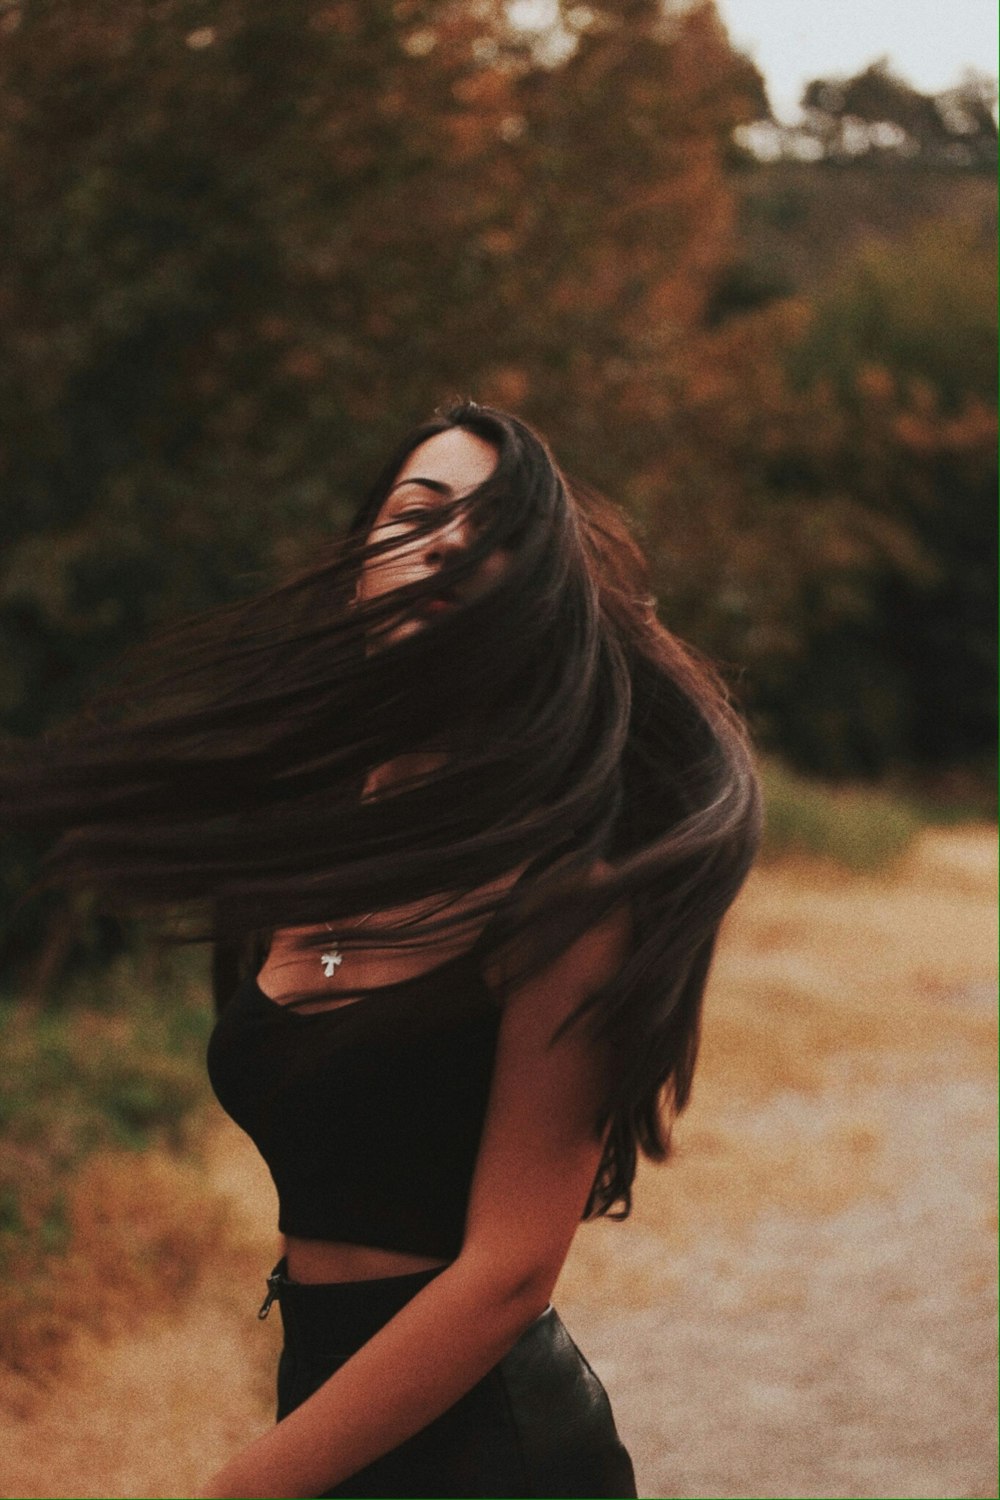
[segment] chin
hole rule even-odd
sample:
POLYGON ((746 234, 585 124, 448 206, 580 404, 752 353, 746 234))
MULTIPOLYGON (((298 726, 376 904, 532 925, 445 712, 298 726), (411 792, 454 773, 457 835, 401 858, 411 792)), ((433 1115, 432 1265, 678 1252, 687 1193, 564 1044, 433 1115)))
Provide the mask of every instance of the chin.
POLYGON ((378 652, 388 646, 397 644, 413 636, 423 630, 426 622, 417 617, 409 617, 398 622, 374 638, 369 637, 366 654, 370 655, 378 652))
POLYGON ((400 622, 391 629, 386 637, 387 642, 394 643, 409 638, 423 630, 427 623, 419 618, 413 617, 400 622))

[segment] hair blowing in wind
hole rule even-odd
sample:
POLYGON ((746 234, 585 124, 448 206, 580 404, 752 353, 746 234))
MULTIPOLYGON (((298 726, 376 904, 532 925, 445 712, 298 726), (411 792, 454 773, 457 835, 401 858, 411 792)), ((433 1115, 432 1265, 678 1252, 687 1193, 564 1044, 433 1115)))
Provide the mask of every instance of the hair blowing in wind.
POLYGON ((466 930, 500 991, 539 968, 612 909, 627 909, 631 935, 625 964, 570 1019, 598 1038, 607 1058, 605 1099, 596 1126, 608 1139, 588 1212, 628 1211, 638 1151, 665 1156, 671 1119, 687 1102, 697 1050, 701 1003, 719 924, 747 873, 759 838, 760 804, 746 734, 715 672, 657 621, 641 554, 618 510, 585 487, 566 480, 539 435, 513 416, 468 402, 414 430, 392 455, 342 540, 310 571, 257 598, 175 626, 131 660, 121 685, 40 745, 8 746, 0 778, 0 817, 6 827, 51 834, 44 881, 97 891, 111 908, 181 913, 191 935, 235 945, 264 930, 367 920, 356 941, 417 947, 466 930), (468 545, 446 553, 436 574, 366 598, 358 577, 400 548, 398 528, 372 527, 403 463, 421 441, 454 427, 476 434, 499 454, 492 476, 466 496, 406 521, 409 538, 440 525, 451 509, 468 516, 468 545), (452 909, 450 901, 524 867, 510 891, 452 909), (375 796, 362 795, 371 773, 396 760, 405 770, 375 796), (487 592, 468 587, 499 549, 507 564, 487 592), (388 913, 416 902, 422 915, 392 924, 388 913), (429 603, 443 594, 460 607, 433 612, 429 603), (399 621, 418 616, 425 627, 401 633, 399 621))

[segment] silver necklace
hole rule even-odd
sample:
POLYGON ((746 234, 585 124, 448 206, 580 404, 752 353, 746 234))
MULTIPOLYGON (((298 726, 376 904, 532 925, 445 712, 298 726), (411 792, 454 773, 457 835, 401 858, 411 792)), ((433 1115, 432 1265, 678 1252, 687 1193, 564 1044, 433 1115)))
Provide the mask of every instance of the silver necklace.
MULTIPOLYGON (((335 940, 320 954, 320 961, 323 967, 324 977, 329 978, 333 977, 337 968, 344 962, 344 956, 335 940)), ((362 927, 374 917, 375 912, 369 914, 356 924, 357 929, 362 927)), ((334 930, 330 923, 324 922, 327 929, 331 934, 334 930)))

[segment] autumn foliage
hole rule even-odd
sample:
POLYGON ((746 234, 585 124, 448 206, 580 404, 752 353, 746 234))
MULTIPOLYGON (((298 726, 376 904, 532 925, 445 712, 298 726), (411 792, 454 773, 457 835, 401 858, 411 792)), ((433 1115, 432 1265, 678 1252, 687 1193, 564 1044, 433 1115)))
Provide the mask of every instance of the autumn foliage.
POLYGON ((741 254, 732 132, 768 110, 760 75, 732 48, 713 6, 611 0, 565 7, 547 32, 519 30, 498 0, 27 0, 0 13, 0 339, 5 355, 0 376, 0 710, 10 731, 33 734, 71 707, 104 664, 164 619, 239 593, 303 559, 340 523, 398 431, 458 393, 509 406, 541 426, 568 467, 620 499, 645 528, 668 621, 727 663, 766 743, 808 769, 875 776, 898 764, 946 765, 982 754, 992 738, 989 610, 994 470, 992 222, 949 223, 859 251, 817 285, 727 308, 721 292, 741 254))

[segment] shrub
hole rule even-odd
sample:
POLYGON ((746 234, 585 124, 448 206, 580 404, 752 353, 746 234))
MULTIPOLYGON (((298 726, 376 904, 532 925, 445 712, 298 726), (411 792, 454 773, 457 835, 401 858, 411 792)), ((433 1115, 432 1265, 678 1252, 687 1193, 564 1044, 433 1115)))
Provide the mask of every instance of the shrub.
POLYGON ((854 785, 834 787, 798 776, 774 762, 767 762, 762 771, 766 810, 764 858, 796 852, 824 857, 855 871, 869 871, 890 864, 902 855, 926 820, 917 806, 900 794, 879 788, 854 785))

